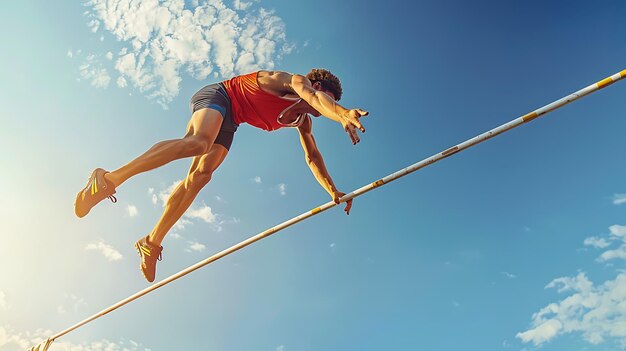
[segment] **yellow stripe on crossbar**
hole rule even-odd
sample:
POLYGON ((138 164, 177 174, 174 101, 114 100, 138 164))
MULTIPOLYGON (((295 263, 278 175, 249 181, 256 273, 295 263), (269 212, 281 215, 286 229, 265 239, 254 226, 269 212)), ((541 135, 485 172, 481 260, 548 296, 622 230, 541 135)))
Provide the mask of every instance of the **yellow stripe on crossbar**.
POLYGON ((457 146, 455 146, 451 148, 447 150, 446 150, 443 152, 442 153, 443 156, 448 156, 453 154, 459 151, 459 147, 457 146))
POLYGON ((598 88, 602 88, 611 84, 615 82, 614 81, 611 77, 609 77, 602 80, 597 83, 598 88))
POLYGON ((622 77, 626 77, 626 70, 624 70, 620 72, 620 76, 622 77))
POLYGON ((319 207, 316 208, 312 210, 311 211, 312 214, 316 214, 320 212, 321 212, 321 208, 319 207))
POLYGON ((536 112, 532 112, 527 114, 522 117, 524 122, 528 122, 533 120, 538 117, 538 114, 536 112))
POLYGON ((380 186, 384 184, 384 182, 381 178, 380 180, 376 180, 378 181, 372 183, 372 187, 375 188, 380 186))

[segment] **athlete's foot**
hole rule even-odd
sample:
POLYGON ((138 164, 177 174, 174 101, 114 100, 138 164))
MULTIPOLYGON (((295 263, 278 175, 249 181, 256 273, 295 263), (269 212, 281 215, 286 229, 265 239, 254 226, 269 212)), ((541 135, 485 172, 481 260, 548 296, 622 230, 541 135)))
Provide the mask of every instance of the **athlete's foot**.
POLYGON ((117 200, 113 195, 115 192, 115 188, 113 184, 105 179, 105 176, 108 172, 101 168, 97 168, 92 173, 88 180, 87 185, 77 194, 75 202, 75 214, 79 217, 85 217, 93 207, 105 198, 109 198, 113 203, 117 202, 117 200))
POLYGON ((135 243, 135 247, 140 255, 140 269, 148 282, 153 282, 155 278, 156 268, 156 263, 162 259, 162 253, 163 247, 152 243, 148 241, 148 237, 144 237, 135 243))

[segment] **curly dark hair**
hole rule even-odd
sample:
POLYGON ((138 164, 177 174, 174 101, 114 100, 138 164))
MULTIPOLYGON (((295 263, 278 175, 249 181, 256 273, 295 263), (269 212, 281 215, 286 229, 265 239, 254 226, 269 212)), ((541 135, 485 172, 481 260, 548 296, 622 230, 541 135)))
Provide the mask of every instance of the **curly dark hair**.
POLYGON ((331 92, 335 97, 338 102, 341 98, 342 94, 342 90, 341 83, 338 77, 337 77, 329 71, 325 69, 313 69, 305 76, 313 83, 320 82, 323 89, 331 92))

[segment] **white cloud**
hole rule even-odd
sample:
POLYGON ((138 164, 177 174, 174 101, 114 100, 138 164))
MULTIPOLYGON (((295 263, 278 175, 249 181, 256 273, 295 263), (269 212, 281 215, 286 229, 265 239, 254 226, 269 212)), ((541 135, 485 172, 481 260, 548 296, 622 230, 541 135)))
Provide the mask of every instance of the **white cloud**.
POLYGON ((101 67, 99 64, 89 63, 89 62, 80 66, 79 69, 80 76, 84 79, 90 81, 91 85, 97 88, 107 88, 111 79, 106 69, 101 67))
POLYGON ((618 205, 620 205, 626 203, 626 194, 614 194, 613 199, 613 204, 618 205))
MULTIPOLYGON (((563 277, 555 279, 545 287, 554 288, 560 293, 570 293, 570 295, 555 303, 550 303, 532 316, 531 328, 523 332, 518 333, 517 337, 526 343, 531 342, 535 345, 540 345, 560 335, 572 333, 581 333, 584 339, 591 344, 599 344, 609 339, 626 346, 626 271, 620 269, 614 279, 595 284, 582 272, 574 277, 563 277)), ((601 249, 607 248, 617 242, 620 247, 602 252, 596 261, 603 262, 614 259, 626 259, 626 226, 614 225, 609 227, 610 233, 609 238, 595 237, 587 238, 584 244, 601 249)))
POLYGON ((68 58, 71 58, 69 59, 73 58, 73 52, 70 50, 68 50, 67 54, 66 54, 68 58))
POLYGON ((626 259, 626 244, 622 244, 621 246, 616 249, 606 251, 599 256, 598 261, 603 262, 604 262, 615 259, 626 259))
POLYGON ((179 239, 184 238, 181 235, 175 232, 172 232, 171 234, 170 232, 168 236, 174 239, 179 239))
POLYGON ((598 259, 599 262, 604 262, 615 259, 626 259, 626 226, 614 225, 609 227, 610 235, 609 240, 622 242, 620 246, 614 249, 608 250, 602 253, 598 259))
MULTIPOLYGON (((199 205, 192 203, 188 210, 184 213, 181 219, 174 224, 174 229, 179 230, 183 230, 188 225, 193 223, 193 220, 199 220, 211 224, 214 230, 219 232, 223 229, 221 225, 228 223, 239 223, 237 219, 228 217, 220 214, 214 213, 211 207, 203 203, 199 205)), ((166 189, 159 191, 158 197, 161 201, 163 206, 165 206, 169 197, 171 194, 181 181, 175 181, 166 189)), ((153 204, 159 201, 155 199, 155 190, 151 187, 147 192, 152 195, 153 204)))
POLYGON ((203 204, 202 206, 188 209, 185 213, 184 216, 188 218, 195 219, 200 219, 207 223, 214 223, 216 219, 216 215, 214 214, 209 206, 203 204))
POLYGON ((276 350, 277 351, 285 351, 285 346, 283 345, 281 345, 277 347, 276 350))
POLYGON ((278 186, 278 187, 280 194, 280 195, 285 196, 286 194, 286 184, 282 183, 281 182, 278 186))
POLYGON ((111 246, 107 244, 102 240, 94 243, 88 244, 84 249, 88 251, 93 250, 101 252, 105 258, 109 261, 117 261, 122 259, 123 257, 121 253, 111 246))
POLYGON ((247 1, 237 0, 233 0, 233 5, 236 10, 246 10, 252 5, 252 1, 246 2, 247 1))
POLYGON ((508 278, 512 278, 510 279, 516 278, 516 275, 508 272, 502 272, 502 274, 508 278))
MULTIPOLYGON (((53 331, 40 329, 33 331, 17 332, 7 326, 0 326, 0 350, 25 350, 38 345, 46 340, 49 336, 53 335, 53 331)), ((149 350, 133 340, 114 342, 104 339, 92 342, 77 344, 59 340, 52 343, 49 350, 60 351, 123 351, 130 351, 149 350)))
POLYGON ((610 246, 610 242, 604 238, 594 237, 589 237, 584 240, 584 245, 589 246, 591 246, 595 248, 605 248, 609 246, 610 246))
POLYGON ((560 292, 572 291, 573 293, 557 303, 552 303, 533 315, 532 322, 533 327, 525 332, 518 333, 517 337, 524 341, 539 345, 552 339, 558 335, 576 332, 581 333, 586 341, 592 344, 599 344, 607 338, 614 338, 621 342, 626 342, 626 272, 620 272, 615 279, 596 285, 588 279, 584 273, 580 273, 575 277, 564 277, 553 280, 546 288, 556 288, 560 292))
POLYGON ((195 79, 203 80, 210 76, 230 77, 235 74, 245 73, 261 69, 273 69, 276 61, 293 50, 293 45, 287 42, 284 21, 272 11, 255 6, 256 1, 235 0, 227 6, 223 0, 214 0, 191 3, 180 0, 159 1, 119 0, 92 0, 87 3, 89 9, 86 13, 89 20, 88 26, 94 33, 103 30, 109 32, 128 50, 116 58, 114 66, 123 78, 148 97, 154 99, 165 108, 179 92, 183 73, 187 73, 195 79))
POLYGON ((200 243, 196 242, 189 241, 189 246, 187 250, 185 251, 192 252, 190 251, 200 252, 204 251, 206 248, 206 246, 200 243))
POLYGON ((120 76, 120 77, 117 78, 116 83, 119 88, 123 88, 127 86, 127 82, 125 78, 120 76))
POLYGON ((79 297, 74 294, 65 294, 65 299, 64 304, 57 306, 57 313, 62 314, 64 314, 68 312, 66 305, 69 305, 72 311, 77 312, 83 307, 87 306, 87 304, 84 299, 79 297))
POLYGON ((105 56, 107 60, 112 60, 113 58, 113 53, 109 51, 110 52, 107 52, 105 56))
POLYGON ((262 182, 262 180, 260 176, 254 176, 256 177, 252 178, 252 181, 258 184, 261 184, 262 182))
POLYGON ((154 205, 156 205, 158 202, 158 197, 155 192, 155 189, 151 187, 151 188, 148 189, 148 194, 151 195, 151 200, 154 205))
POLYGON ((131 218, 134 217, 136 217, 138 214, 138 210, 136 206, 132 205, 128 205, 127 208, 128 213, 131 218))
MULTIPOLYGON (((182 181, 183 180, 177 180, 172 183, 169 187, 159 192, 158 197, 161 201, 162 202, 162 206, 165 207, 166 203, 171 194, 174 190, 182 181)), ((153 203, 154 201, 154 196, 153 198, 153 203)))
POLYGON ((626 226, 616 225, 612 225, 614 226, 609 227, 610 233, 611 235, 622 239, 622 240, 626 240, 626 226))

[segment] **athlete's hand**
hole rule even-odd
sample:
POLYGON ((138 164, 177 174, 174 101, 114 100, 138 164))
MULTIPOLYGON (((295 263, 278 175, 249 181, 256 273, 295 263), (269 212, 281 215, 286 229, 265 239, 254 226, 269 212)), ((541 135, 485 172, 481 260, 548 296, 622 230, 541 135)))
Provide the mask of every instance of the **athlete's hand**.
POLYGON ((347 111, 341 115, 341 123, 344 129, 349 135, 354 146, 360 141, 360 139, 357 133, 357 129, 364 133, 365 129, 360 122, 360 118, 369 114, 367 111, 360 109, 352 109, 347 111))
MULTIPOLYGON (((333 201, 337 204, 339 204, 340 200, 340 198, 346 195, 346 194, 340 191, 335 191, 333 195, 333 201)), ((350 211, 352 204, 353 199, 351 199, 346 202, 346 206, 344 209, 344 210, 348 216, 350 211)))

